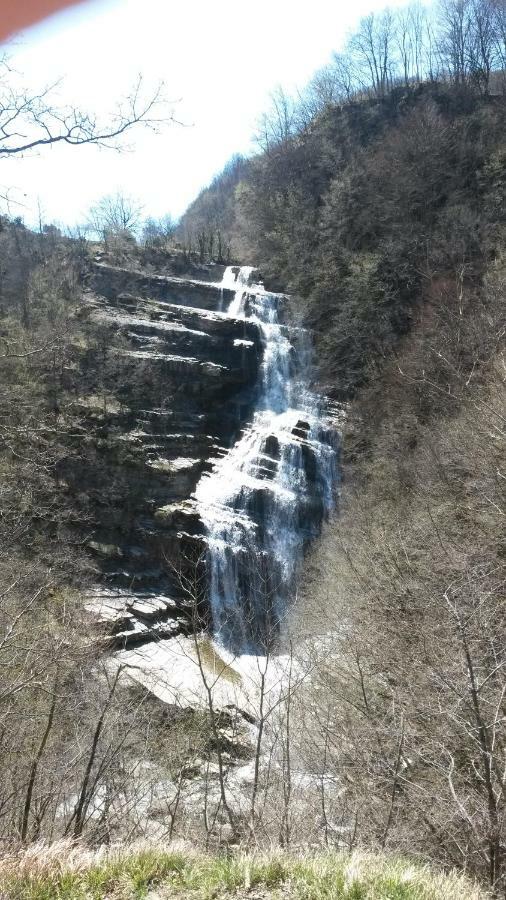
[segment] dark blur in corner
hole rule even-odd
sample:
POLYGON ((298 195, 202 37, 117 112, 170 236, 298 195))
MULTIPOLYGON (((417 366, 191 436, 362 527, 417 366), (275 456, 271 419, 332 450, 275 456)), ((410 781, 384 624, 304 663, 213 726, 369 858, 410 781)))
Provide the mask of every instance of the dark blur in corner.
POLYGON ((0 0, 0 43, 5 41, 19 31, 39 22, 52 14, 71 6, 75 5, 83 0, 0 0))

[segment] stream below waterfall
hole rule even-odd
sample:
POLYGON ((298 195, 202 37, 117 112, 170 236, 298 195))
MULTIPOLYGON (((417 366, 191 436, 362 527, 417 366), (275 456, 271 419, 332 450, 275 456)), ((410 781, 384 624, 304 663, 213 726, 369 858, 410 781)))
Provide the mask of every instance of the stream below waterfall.
POLYGON ((213 463, 212 470, 202 476, 196 488, 195 497, 206 535, 209 600, 215 639, 233 653, 262 654, 275 643, 284 617, 296 590, 296 579, 305 544, 317 534, 333 502, 337 470, 336 435, 325 421, 322 400, 310 388, 311 346, 308 331, 283 324, 284 295, 266 291, 262 283, 253 283, 255 269, 248 267, 228 267, 224 273, 222 287, 236 291, 227 311, 229 317, 249 319, 257 324, 262 337, 263 355, 255 391, 250 421, 229 451, 213 463))

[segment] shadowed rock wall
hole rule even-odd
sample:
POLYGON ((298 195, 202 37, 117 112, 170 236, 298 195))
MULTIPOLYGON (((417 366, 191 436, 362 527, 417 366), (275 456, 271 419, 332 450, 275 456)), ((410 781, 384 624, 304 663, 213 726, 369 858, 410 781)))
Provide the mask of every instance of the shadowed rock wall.
MULTIPOLYGON (((102 577, 89 595, 87 605, 113 635, 116 645, 128 645, 158 636, 170 636, 191 629, 196 607, 190 594, 198 594, 200 616, 207 618, 203 582, 198 584, 202 526, 191 496, 203 471, 232 444, 248 414, 262 354, 261 336, 255 323, 227 317, 223 312, 234 293, 215 284, 147 274, 95 263, 84 298, 84 309, 94 322, 107 325, 118 339, 112 351, 118 372, 106 402, 83 403, 90 441, 94 442, 92 462, 68 475, 91 499, 92 518, 88 545, 98 562, 102 577), (190 578, 189 592, 184 589, 190 578)), ((94 359, 89 366, 100 366, 100 360, 94 359)))

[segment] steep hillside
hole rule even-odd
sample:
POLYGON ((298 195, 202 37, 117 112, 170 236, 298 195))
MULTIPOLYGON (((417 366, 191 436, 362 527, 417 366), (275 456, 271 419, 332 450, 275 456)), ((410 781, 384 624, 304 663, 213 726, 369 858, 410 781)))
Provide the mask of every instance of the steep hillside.
POLYGON ((296 613, 288 631, 330 651, 299 713, 312 740, 306 751, 348 785, 346 807, 364 840, 428 854, 451 865, 469 864, 485 878, 501 870, 504 806, 500 758, 504 751, 504 707, 506 610, 504 600, 505 420, 504 293, 506 288, 504 262, 501 258, 489 269, 481 298, 472 297, 472 309, 455 294, 451 299, 437 285, 417 324, 350 406, 343 434, 343 479, 339 514, 329 524, 316 550, 308 555, 296 613))
POLYGON ((161 275, 153 271, 153 257, 122 237, 104 247, 65 239, 54 230, 36 235, 17 222, 4 221, 0 244, 3 265, 1 441, 2 491, 0 569, 0 661, 4 674, 0 703, 0 838, 11 844, 71 835, 100 841, 144 834, 174 835, 181 825, 196 842, 238 843, 256 826, 255 806, 265 759, 261 706, 267 693, 279 694, 286 677, 286 660, 272 656, 304 548, 317 535, 332 500, 336 435, 307 379, 307 334, 285 324, 286 296, 265 291, 250 268, 201 266, 189 258, 185 278, 181 253, 165 252, 161 275))
POLYGON ((502 97, 484 97, 452 85, 428 84, 412 90, 396 89, 385 97, 326 107, 302 130, 252 159, 234 193, 236 211, 229 240, 251 261, 260 266, 269 283, 290 291, 298 298, 297 311, 315 331, 320 377, 332 397, 347 398, 368 378, 369 370, 393 351, 418 318, 427 291, 436 279, 446 284, 448 290, 473 292, 480 284, 488 260, 494 256, 504 222, 505 160, 505 115, 502 97))
MULTIPOLYGON (((506 884, 504 515, 505 454, 506 120, 501 71, 484 70, 475 54, 458 67, 394 78, 388 65, 373 83, 343 87, 341 64, 316 104, 303 97, 295 112, 281 94, 261 133, 262 151, 249 160, 235 159, 192 205, 179 225, 175 246, 167 249, 165 233, 141 248, 129 234, 106 235, 105 246, 63 238, 54 228, 37 235, 16 222, 2 221, 0 233, 0 390, 1 541, 0 838, 8 847, 63 838, 100 844, 144 838, 163 843, 180 836, 204 848, 323 847, 347 853, 374 849, 464 870, 501 897, 506 884), (336 421, 341 427, 339 508, 327 519, 336 485, 336 421)), ((304 870, 276 860, 271 881, 282 895, 444 897, 446 883, 391 869, 379 886, 345 881, 340 868, 304 870)), ((113 891, 144 891, 174 870, 170 857, 61 875, 43 871, 33 891, 85 895, 110 877, 113 891)), ((251 877, 232 862, 210 877, 212 895, 251 877)), ((446 7, 473 12, 466 35, 472 35, 480 4, 495 16, 504 6, 492 0, 465 0, 446 7)), ((201 888, 180 858, 169 888, 201 888)), ((27 887, 12 871, 21 856, 4 866, 15 897, 27 887)), ((384 13, 380 38, 392 19, 384 13)), ((271 886, 258 875, 262 894, 271 886)))
POLYGON ((229 263, 233 261, 244 261, 244 256, 237 242, 237 205, 235 199, 235 191, 249 171, 249 162, 241 156, 234 156, 227 164, 219 175, 214 178, 210 185, 203 190, 188 208, 180 220, 177 230, 178 237, 186 256, 196 259, 202 263, 210 259, 220 263, 229 263))
POLYGON ((291 710, 293 755, 311 769, 322 773, 321 812, 325 835, 339 822, 361 842, 430 855, 448 864, 468 866, 500 891, 504 880, 504 687, 506 675, 504 581, 505 450, 505 230, 506 152, 504 96, 449 82, 406 87, 337 104, 328 103, 293 133, 280 136, 251 161, 234 193, 235 213, 230 241, 261 267, 269 284, 293 291, 293 315, 314 328, 316 379, 330 396, 346 402, 340 508, 316 548, 308 553, 294 613, 286 627, 286 650, 301 642, 313 648, 313 675, 291 710), (337 799, 330 785, 343 785, 337 799))

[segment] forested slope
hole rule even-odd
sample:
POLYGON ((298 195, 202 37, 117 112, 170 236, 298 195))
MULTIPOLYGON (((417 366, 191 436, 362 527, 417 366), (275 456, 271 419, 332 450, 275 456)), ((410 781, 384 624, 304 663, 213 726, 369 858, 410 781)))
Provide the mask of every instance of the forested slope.
MULTIPOLYGON (((343 822, 359 842, 417 851, 450 864, 467 866, 501 891, 505 872, 504 715, 505 654, 504 555, 504 401, 506 133, 502 73, 473 66, 471 36, 485 9, 504 9, 500 4, 449 3, 440 5, 439 74, 427 67, 425 77, 389 78, 344 90, 343 69, 353 78, 369 33, 374 47, 374 20, 361 26, 362 52, 351 37, 348 60, 341 58, 295 103, 279 91, 261 134, 261 151, 250 160, 234 192, 235 216, 227 199, 228 236, 234 253, 261 267, 268 284, 291 292, 293 315, 314 330, 316 377, 328 395, 345 403, 340 504, 315 552, 309 553, 286 641, 312 641, 324 649, 311 684, 293 715, 298 750, 314 767, 345 786, 338 803, 321 783, 321 814, 326 836, 343 822), (459 29, 445 30, 452 12, 474 15, 462 40, 462 67, 447 52, 459 29)), ((187 230, 199 211, 198 200, 183 223, 187 230)))
POLYGON ((294 293, 298 312, 315 332, 321 377, 331 395, 344 398, 367 379, 367 369, 389 354, 417 320, 425 297, 437 281, 446 293, 475 290, 499 239, 504 221, 505 155, 504 133, 505 115, 502 95, 485 97, 454 85, 424 84, 412 90, 397 88, 385 97, 326 107, 301 133, 277 143, 250 161, 246 175, 235 189, 236 212, 229 238, 236 252, 261 266, 267 281, 294 293))
MULTIPOLYGON (((178 227, 178 247, 137 247, 131 235, 121 235, 115 259, 103 248, 63 238, 50 229, 35 235, 17 222, 2 221, 0 303, 1 605, 0 663, 5 674, 0 694, 0 837, 8 846, 63 837, 102 842, 153 836, 167 842, 178 834, 207 848, 228 845, 383 849, 465 870, 502 896, 506 879, 504 505, 504 348, 506 140, 504 90, 504 4, 495 0, 451 0, 442 6, 438 42, 428 44, 421 18, 369 17, 330 70, 320 73, 296 103, 279 91, 259 131, 260 153, 248 160, 236 159, 191 206, 178 227), (206 638, 194 640, 209 708, 192 710, 161 703, 110 668, 110 646, 83 615, 83 595, 98 572, 97 559, 84 552, 92 537, 100 554, 119 549, 98 530, 128 523, 127 491, 147 493, 131 452, 122 450, 108 467, 109 449, 123 446, 115 418, 128 398, 134 413, 145 411, 147 383, 172 416, 176 403, 164 374, 154 377, 152 363, 132 372, 122 359, 126 336, 93 316, 93 306, 81 294, 99 249, 101 261, 133 267, 141 281, 149 271, 214 277, 218 264, 235 261, 259 265, 268 285, 291 292, 291 316, 314 330, 316 382, 343 407, 341 484, 338 510, 307 559, 284 633, 284 655, 253 658, 254 714, 215 707, 211 687, 242 680, 206 638), (390 54, 368 82, 367 61, 380 41, 390 54)), ((109 299, 120 309, 143 300, 119 289, 109 299)), ((407 896, 405 886, 389 882, 388 890, 407 896)), ((210 412, 222 418, 222 402, 211 402, 210 412)))

